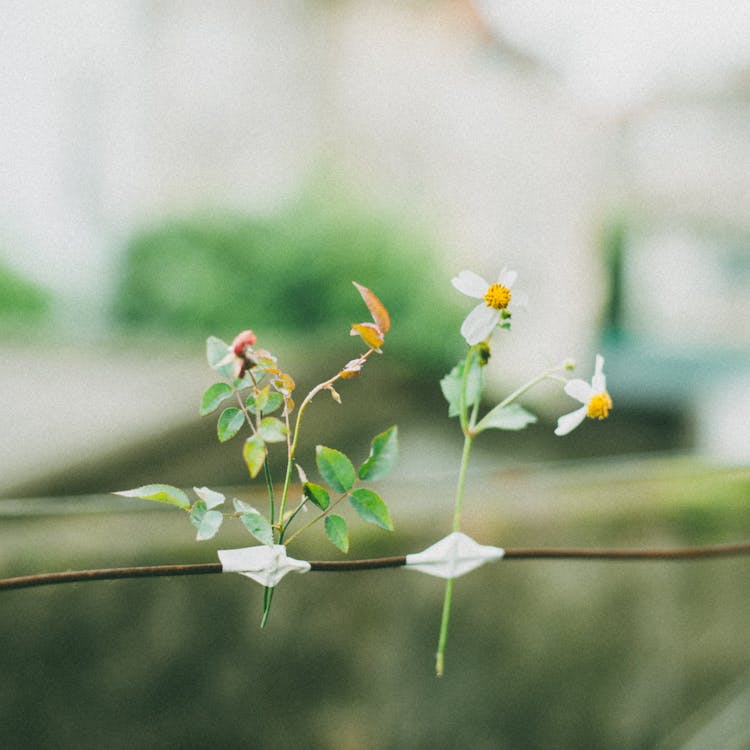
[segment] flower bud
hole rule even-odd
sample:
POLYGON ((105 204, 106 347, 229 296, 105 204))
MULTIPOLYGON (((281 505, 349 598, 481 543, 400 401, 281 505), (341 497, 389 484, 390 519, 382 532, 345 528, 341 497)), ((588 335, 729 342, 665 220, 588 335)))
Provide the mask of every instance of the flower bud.
POLYGON ((257 338, 253 331, 248 329, 248 330, 243 331, 236 336, 232 342, 231 349, 236 356, 243 356, 246 347, 252 347, 256 342, 257 338))

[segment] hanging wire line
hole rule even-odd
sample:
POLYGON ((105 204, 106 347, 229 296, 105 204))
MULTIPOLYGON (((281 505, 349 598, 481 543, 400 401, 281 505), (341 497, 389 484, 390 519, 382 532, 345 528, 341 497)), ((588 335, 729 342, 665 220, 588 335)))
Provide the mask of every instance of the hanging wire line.
MULTIPOLYGON (((750 554, 750 540, 736 543, 662 549, 592 548, 505 548, 503 560, 534 560, 567 559, 606 561, 666 561, 697 560, 750 554)), ((133 567, 95 569, 38 574, 0 579, 0 590, 16 589, 63 583, 105 580, 214 574, 223 573, 222 563, 204 563, 200 564, 179 564, 133 567)), ((407 564, 406 555, 368 559, 339 561, 310 561, 310 571, 329 572, 343 572, 402 567, 407 564)))

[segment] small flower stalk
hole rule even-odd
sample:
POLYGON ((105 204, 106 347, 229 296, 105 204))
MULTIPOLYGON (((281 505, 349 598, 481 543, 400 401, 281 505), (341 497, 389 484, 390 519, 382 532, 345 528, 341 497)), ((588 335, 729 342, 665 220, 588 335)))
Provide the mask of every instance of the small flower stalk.
MULTIPOLYGON (((510 331, 512 311, 524 297, 515 291, 517 272, 504 268, 492 284, 474 271, 464 270, 451 280, 453 287, 466 296, 481 300, 469 313, 463 322, 460 331, 469 347, 467 354, 441 381, 441 389, 448 403, 448 417, 457 417, 464 436, 464 443, 455 496, 452 534, 459 535, 461 530, 465 479, 474 438, 488 429, 517 431, 537 422, 537 417, 517 402, 529 390, 546 381, 563 384, 565 393, 583 403, 579 409, 560 417, 555 433, 559 436, 566 435, 578 426, 587 416, 599 420, 606 418, 612 408, 612 400, 607 391, 602 357, 597 355, 591 384, 577 378, 569 380, 563 375, 575 366, 569 359, 545 371, 517 389, 480 417, 483 386, 483 370, 490 360, 491 338, 496 330, 510 331)), ((447 577, 436 659, 436 674, 443 675, 452 600, 454 577, 447 577)))

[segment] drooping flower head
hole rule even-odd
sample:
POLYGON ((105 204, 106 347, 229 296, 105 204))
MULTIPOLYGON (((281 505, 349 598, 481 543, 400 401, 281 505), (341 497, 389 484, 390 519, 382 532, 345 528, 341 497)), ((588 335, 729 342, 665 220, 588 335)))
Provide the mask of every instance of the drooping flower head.
POLYGON ((513 298, 512 288, 517 277, 517 272, 504 268, 500 273, 496 283, 490 283, 474 272, 465 270, 452 279, 452 285, 460 292, 470 297, 483 300, 468 314, 461 327, 461 333, 469 345, 473 346, 487 339, 498 324, 502 321, 508 321, 511 315, 510 309, 513 298))
POLYGON ((597 353, 595 363, 595 370, 590 384, 580 379, 573 379, 567 382, 564 389, 567 394, 582 403, 582 407, 559 418, 555 433, 559 436, 564 436, 581 424, 586 417, 602 420, 606 418, 613 406, 612 400, 606 389, 606 378, 603 372, 604 358, 597 353))
POLYGON ((246 348, 254 346, 257 340, 257 338, 253 331, 248 329, 241 332, 234 338, 231 345, 231 349, 236 356, 241 357, 244 355, 246 348))

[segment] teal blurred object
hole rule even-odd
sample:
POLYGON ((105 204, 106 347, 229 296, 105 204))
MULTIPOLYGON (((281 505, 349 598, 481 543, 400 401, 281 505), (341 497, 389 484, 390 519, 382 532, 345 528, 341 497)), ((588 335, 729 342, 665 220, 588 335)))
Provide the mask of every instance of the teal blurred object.
POLYGON ((124 327, 195 337, 213 334, 230 340, 237 331, 252 327, 262 338, 265 330, 309 338, 312 346, 328 344, 338 336, 348 336, 349 324, 370 318, 350 281, 357 281, 373 290, 388 308, 394 323, 386 345, 390 355, 416 370, 435 373, 461 351, 458 327, 462 316, 457 300, 452 301, 447 279, 438 273, 435 251, 419 233, 400 224, 353 209, 305 199, 278 215, 267 217, 220 216, 177 219, 139 232, 128 245, 114 305, 115 320, 124 327), (457 331, 437 348, 434 343, 440 330, 457 331), (435 289, 448 290, 435 300, 435 289))

